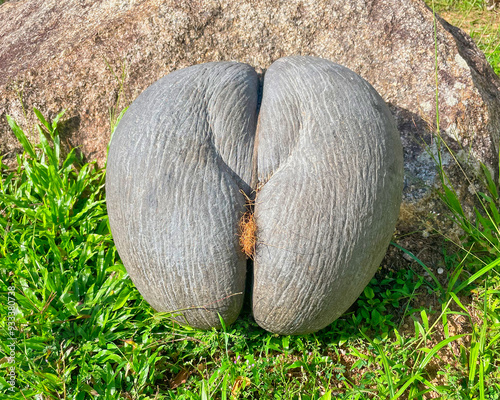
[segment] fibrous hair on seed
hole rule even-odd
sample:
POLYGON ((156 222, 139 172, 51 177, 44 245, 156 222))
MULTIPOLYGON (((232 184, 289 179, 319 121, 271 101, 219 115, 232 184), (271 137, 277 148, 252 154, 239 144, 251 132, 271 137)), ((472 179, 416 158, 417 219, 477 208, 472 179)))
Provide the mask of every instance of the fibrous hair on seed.
POLYGON ((253 259, 254 254, 257 241, 257 230, 255 218, 254 213, 254 202, 243 192, 246 198, 247 205, 246 203, 247 210, 240 219, 239 224, 239 241, 241 248, 243 252, 248 258, 253 259))

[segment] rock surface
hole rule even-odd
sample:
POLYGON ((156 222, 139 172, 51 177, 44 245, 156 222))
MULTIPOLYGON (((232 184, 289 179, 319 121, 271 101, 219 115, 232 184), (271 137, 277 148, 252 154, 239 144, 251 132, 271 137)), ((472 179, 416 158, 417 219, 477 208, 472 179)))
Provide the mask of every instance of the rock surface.
POLYGON ((125 107, 152 83, 173 70, 210 61, 237 60, 265 71, 278 58, 289 55, 312 55, 328 59, 352 69, 371 83, 389 105, 397 121, 405 152, 405 200, 414 201, 424 197, 435 177, 434 164, 421 145, 423 141, 431 143, 431 133, 436 120, 435 93, 435 49, 437 53, 440 130, 457 147, 471 148, 474 157, 495 165, 496 146, 500 135, 500 82, 470 37, 438 18, 435 48, 433 14, 421 0, 370 0, 338 1, 314 0, 278 2, 267 0, 178 1, 172 0, 80 0, 23 0, 1 4, 0 9, 0 116, 1 153, 12 161, 19 148, 6 123, 5 114, 10 114, 27 128, 35 121, 30 113, 25 121, 21 100, 28 111, 35 106, 47 115, 54 116, 63 108, 69 109, 63 127, 63 141, 69 146, 78 146, 89 160, 98 159, 103 166, 110 133, 109 109, 125 107))

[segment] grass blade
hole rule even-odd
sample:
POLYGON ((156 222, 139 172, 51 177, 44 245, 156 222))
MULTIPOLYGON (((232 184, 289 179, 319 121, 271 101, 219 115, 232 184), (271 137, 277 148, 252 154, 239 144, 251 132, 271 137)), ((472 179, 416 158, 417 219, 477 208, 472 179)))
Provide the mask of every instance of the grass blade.
POLYGON ((460 334, 451 337, 442 341, 435 346, 429 351, 424 359, 420 363, 418 368, 421 369, 425 368, 425 367, 430 361, 443 347, 456 340, 466 335, 464 334, 460 334))
POLYGON ((454 291, 456 294, 471 284, 483 275, 500 264, 500 258, 498 258, 492 262, 481 269, 466 280, 460 285, 454 291))
POLYGON ((412 253, 406 249, 399 245, 394 242, 391 241, 391 244, 402 251, 407 254, 415 261, 429 274, 441 292, 444 293, 444 289, 435 275, 421 260, 412 253))
POLYGON ((6 117, 9 125, 11 128, 16 137, 26 152, 32 159, 36 159, 37 158, 33 147, 31 143, 30 143, 22 129, 20 128, 13 118, 8 115, 6 117))
POLYGON ((41 112, 36 108, 33 108, 33 110, 38 119, 45 127, 49 133, 52 131, 51 126, 46 120, 43 116, 41 112))
POLYGON ((411 376, 400 389, 396 392, 394 396, 389 399, 391 400, 395 400, 399 398, 405 391, 415 380, 419 380, 420 382, 421 376, 420 372, 417 372, 417 373, 411 376))

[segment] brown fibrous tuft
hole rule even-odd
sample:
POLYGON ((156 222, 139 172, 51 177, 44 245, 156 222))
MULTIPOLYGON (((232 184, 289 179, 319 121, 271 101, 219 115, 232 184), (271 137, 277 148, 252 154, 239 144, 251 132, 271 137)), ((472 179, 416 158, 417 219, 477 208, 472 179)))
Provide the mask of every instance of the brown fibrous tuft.
POLYGON ((253 211, 246 211, 242 216, 239 223, 239 242, 243 252, 246 254, 247 258, 253 259, 254 254, 257 240, 256 236, 256 232, 257 228, 253 211))

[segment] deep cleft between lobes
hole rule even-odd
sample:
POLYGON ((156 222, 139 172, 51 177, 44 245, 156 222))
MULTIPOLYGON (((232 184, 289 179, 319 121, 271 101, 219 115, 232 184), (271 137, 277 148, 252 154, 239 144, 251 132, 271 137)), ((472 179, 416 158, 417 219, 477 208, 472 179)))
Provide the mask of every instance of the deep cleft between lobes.
POLYGON ((107 166, 107 204, 111 228, 118 252, 135 285, 155 310, 174 313, 178 321, 199 328, 221 327, 221 317, 228 325, 236 319, 242 307, 245 290, 246 258, 240 247, 238 226, 251 198, 257 229, 252 300, 253 317, 264 329, 281 334, 302 334, 317 331, 334 321, 353 303, 373 276, 385 253, 394 229, 401 200, 403 174, 401 141, 389 109, 373 87, 349 69, 320 58, 308 57, 287 57, 277 61, 266 71, 258 116, 259 78, 251 66, 235 62, 221 62, 198 65, 175 71, 150 86, 134 101, 121 120, 111 141, 107 166))

